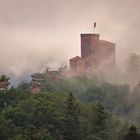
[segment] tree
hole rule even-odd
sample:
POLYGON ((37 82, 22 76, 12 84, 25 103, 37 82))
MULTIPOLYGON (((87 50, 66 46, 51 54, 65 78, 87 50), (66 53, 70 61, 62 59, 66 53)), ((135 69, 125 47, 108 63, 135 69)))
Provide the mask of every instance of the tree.
MULTIPOLYGON (((59 138, 59 137, 61 134, 59 127, 63 125, 61 125, 61 121, 60 119, 61 115, 59 111, 59 108, 57 108, 56 100, 54 96, 52 95, 42 93, 38 93, 38 94, 31 96, 33 97, 29 99, 23 102, 22 101, 21 108, 23 109, 27 112, 26 113, 30 114, 30 121, 29 123, 33 126, 35 126, 35 129, 34 127, 28 130, 29 134, 29 135, 32 139, 36 139, 34 138, 39 136, 35 135, 36 134, 38 134, 42 136, 40 137, 49 137, 47 133, 45 136, 44 135, 45 132, 47 128, 47 130, 53 138, 59 138), (43 133, 41 132, 40 131, 40 130, 43 131, 43 133)), ((37 138, 40 139, 42 138, 37 138)))
POLYGON ((5 75, 1 75, 0 78, 0 82, 7 81, 11 79, 9 78, 5 75))
POLYGON ((15 125, 17 127, 25 127, 28 123, 28 114, 23 111, 22 112, 20 108, 12 108, 10 107, 4 111, 5 118, 15 125))
POLYGON ((106 121, 109 117, 109 114, 106 112, 105 111, 103 106, 99 103, 95 106, 95 109, 93 113, 92 126, 92 135, 97 139, 105 139, 103 140, 107 139, 107 134, 106 127, 107 129, 106 121))
POLYGON ((72 93, 71 93, 67 99, 65 106, 64 119, 64 128, 63 126, 64 132, 64 138, 67 140, 81 140, 80 135, 80 118, 79 120, 80 113, 80 109, 78 103, 76 102, 74 97, 72 93))
POLYGON ((9 136, 10 129, 9 129, 7 120, 1 115, 0 116, 0 140, 7 140, 9 136))
POLYGON ((135 53, 131 54, 130 53, 129 61, 130 66, 129 64, 130 68, 129 66, 130 70, 132 70, 134 72, 138 72, 140 69, 140 56, 135 53))
POLYGON ((101 87, 93 86, 92 84, 92 86, 88 88, 87 93, 84 98, 84 101, 91 102, 97 102, 95 103, 99 102, 103 102, 105 98, 106 94, 105 93, 101 87))
POLYGON ((125 137, 124 140, 140 140, 140 135, 137 131, 137 128, 133 125, 131 125, 128 131, 128 133, 125 137))
POLYGON ((127 69, 126 69, 129 75, 137 79, 138 78, 139 78, 140 64, 140 56, 138 54, 134 53, 130 54, 128 59, 127 60, 127 69))
POLYGON ((31 90, 31 83, 27 81, 23 81, 18 85, 17 90, 19 91, 26 92, 30 92, 31 90))

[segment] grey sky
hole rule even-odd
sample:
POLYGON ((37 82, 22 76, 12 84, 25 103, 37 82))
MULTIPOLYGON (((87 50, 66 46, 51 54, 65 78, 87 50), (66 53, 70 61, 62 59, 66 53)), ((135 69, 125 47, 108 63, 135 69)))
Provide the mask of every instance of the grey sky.
POLYGON ((27 74, 37 71, 46 66, 56 67, 60 65, 68 64, 68 60, 69 58, 80 54, 80 33, 85 32, 92 32, 93 28, 93 22, 96 21, 97 23, 97 28, 96 32, 101 33, 101 38, 117 43, 117 53, 118 63, 121 60, 131 52, 135 52, 140 53, 139 40, 140 42, 140 17, 139 13, 140 5, 140 0, 73 0, 0 0, 0 67, 0 72, 10 73, 16 75, 14 76, 19 77, 24 74, 27 74))

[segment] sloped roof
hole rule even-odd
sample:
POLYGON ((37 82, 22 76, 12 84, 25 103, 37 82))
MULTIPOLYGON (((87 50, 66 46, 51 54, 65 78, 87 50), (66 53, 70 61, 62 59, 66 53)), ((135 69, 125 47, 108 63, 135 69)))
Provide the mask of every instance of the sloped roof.
POLYGON ((102 45, 106 44, 110 44, 115 46, 116 44, 112 42, 104 40, 100 40, 100 44, 102 45))
POLYGON ((71 60, 76 60, 83 59, 81 57, 77 56, 70 59, 71 60))
POLYGON ((0 82, 0 88, 3 87, 7 87, 10 83, 6 81, 2 82, 0 82))
POLYGON ((41 73, 36 73, 30 76, 33 77, 43 78, 45 76, 41 73))

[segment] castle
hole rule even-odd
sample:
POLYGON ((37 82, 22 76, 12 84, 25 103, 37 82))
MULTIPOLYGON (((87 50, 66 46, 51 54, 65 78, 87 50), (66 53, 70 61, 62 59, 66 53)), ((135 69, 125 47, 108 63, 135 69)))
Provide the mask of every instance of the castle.
MULTIPOLYGON (((61 82, 62 78, 72 76, 79 76, 83 75, 87 76, 91 75, 95 75, 99 72, 106 73, 110 73, 116 66, 116 62, 115 57, 116 51, 115 46, 116 48, 116 44, 113 43, 108 41, 102 40, 100 40, 100 35, 98 34, 93 34, 95 33, 91 34, 81 34, 81 58, 80 56, 76 56, 76 57, 70 59, 70 71, 66 70, 66 68, 59 69, 58 71, 50 71, 48 70, 44 73, 37 73, 32 75, 32 92, 34 93, 38 92, 45 86, 47 86, 43 83, 47 80, 45 79, 51 79, 59 82, 60 80, 61 82)), ((96 25, 95 23, 94 27, 96 25)))
POLYGON ((116 44, 113 43, 105 40, 100 40, 100 35, 98 34, 81 34, 81 58, 80 56, 76 56, 76 57, 70 59, 70 71, 75 75, 88 74, 86 75, 93 74, 93 75, 96 74, 98 72, 109 72, 113 70, 115 68, 116 64, 115 56, 116 52, 115 48, 116 44))

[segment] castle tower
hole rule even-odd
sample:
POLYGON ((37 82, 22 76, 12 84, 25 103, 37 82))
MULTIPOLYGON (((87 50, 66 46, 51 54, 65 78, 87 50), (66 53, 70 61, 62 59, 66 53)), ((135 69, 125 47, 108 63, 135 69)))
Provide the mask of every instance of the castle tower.
MULTIPOLYGON (((107 73, 111 71, 115 68, 116 64, 115 56, 116 52, 115 48, 116 44, 113 43, 105 40, 100 40, 100 36, 99 34, 91 33, 87 33, 85 34, 81 34, 81 57, 75 57, 71 59, 70 60, 70 67, 71 71, 75 72, 76 74, 79 73, 85 73, 86 75, 95 74, 99 72, 107 73)), ((94 30, 96 27, 96 23, 94 23, 94 30)))
POLYGON ((84 73, 85 73, 85 66, 86 68, 85 63, 85 59, 78 56, 75 57, 70 59, 70 69, 72 73, 73 71, 73 74, 80 75, 84 73))
POLYGON ((92 71, 90 70, 93 69, 93 65, 95 68, 97 64, 98 66, 98 59, 100 47, 100 35, 98 34, 81 34, 81 58, 84 58, 86 63, 85 66, 86 66, 85 70, 86 68, 86 72, 92 71))
POLYGON ((87 58, 92 55, 94 55, 99 49, 100 43, 99 36, 100 38, 99 34, 81 34, 81 57, 83 58, 87 58))

